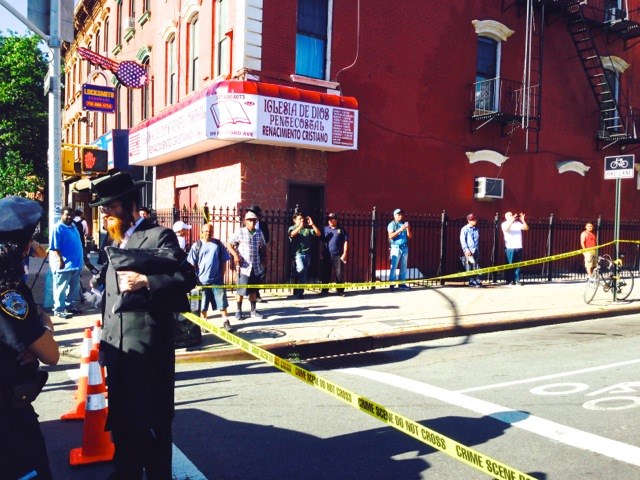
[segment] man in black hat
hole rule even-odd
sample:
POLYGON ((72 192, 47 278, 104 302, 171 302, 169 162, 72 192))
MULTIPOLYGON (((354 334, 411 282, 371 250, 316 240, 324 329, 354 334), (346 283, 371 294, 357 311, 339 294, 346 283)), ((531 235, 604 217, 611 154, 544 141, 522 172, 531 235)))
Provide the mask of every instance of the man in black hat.
POLYGON ((142 479, 144 471, 148 480, 172 479, 172 434, 171 425, 174 412, 174 377, 175 371, 174 332, 174 312, 189 311, 189 306, 186 295, 195 285, 195 275, 186 269, 186 254, 181 251, 175 233, 170 229, 154 225, 139 215, 140 190, 145 182, 134 182, 128 173, 120 172, 91 181, 95 199, 89 206, 100 207, 112 245, 106 248, 108 260, 103 272, 106 292, 103 308, 103 326, 101 342, 101 363, 107 367, 107 380, 109 391, 109 405, 107 429, 111 431, 116 449, 114 460, 115 471, 109 479, 142 479), (164 264, 167 257, 177 260, 172 263, 164 264))
POLYGON ((33 233, 43 211, 37 202, 19 197, 9 196, 0 200, 0 433, 0 477, 13 479, 24 478, 52 479, 52 475, 49 467, 45 443, 38 423, 37 416, 31 404, 46 382, 47 374, 39 369, 39 361, 55 366, 59 359, 58 346, 52 335, 53 325, 49 316, 38 309, 31 291, 23 281, 23 257, 27 254, 33 233))
MULTIPOLYGON (((329 213, 327 220, 328 225, 324 227, 322 240, 324 244, 322 270, 323 278, 322 282, 326 284, 330 281, 332 268, 335 271, 336 283, 344 283, 343 269, 347 261, 348 247, 348 235, 346 230, 338 222, 338 215, 335 213, 329 213)), ((336 290, 341 297, 345 295, 344 288, 336 290)), ((328 289, 323 289, 320 294, 327 295, 328 289)))

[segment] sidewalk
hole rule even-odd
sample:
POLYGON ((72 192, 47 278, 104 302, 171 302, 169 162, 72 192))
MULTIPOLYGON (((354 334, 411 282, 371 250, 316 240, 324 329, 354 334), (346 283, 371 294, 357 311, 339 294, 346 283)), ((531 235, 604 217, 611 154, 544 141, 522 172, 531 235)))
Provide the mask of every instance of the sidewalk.
MULTIPOLYGON (((258 304, 258 308, 266 317, 263 321, 246 318, 242 322, 233 320, 235 302, 230 294, 229 316, 238 336, 283 357, 310 357, 350 353, 435 338, 591 319, 640 312, 640 284, 636 286, 628 300, 613 303, 611 293, 599 290, 590 306, 583 302, 584 282, 567 281, 548 283, 532 283, 521 286, 490 285, 477 289, 453 282, 442 287, 416 287, 409 291, 391 291, 387 288, 347 291, 346 298, 337 295, 319 296, 319 291, 306 293, 303 300, 266 291, 262 295, 268 302, 258 304)), ((81 306, 83 313, 66 320, 54 318, 55 334, 64 355, 78 357, 84 328, 92 327, 101 314, 86 304, 81 306)), ((176 350, 177 361, 209 361, 254 358, 235 347, 230 346, 212 334, 203 331, 203 344, 197 347, 176 350)), ((44 280, 38 279, 34 288, 36 300, 41 302, 44 280)), ((219 313, 210 311, 208 321, 218 326, 223 325, 219 313)), ((87 285, 90 274, 84 271, 82 284, 87 285)), ((39 263, 33 261, 32 272, 36 273, 39 263)), ((250 306, 245 298, 244 304, 245 314, 250 306)))

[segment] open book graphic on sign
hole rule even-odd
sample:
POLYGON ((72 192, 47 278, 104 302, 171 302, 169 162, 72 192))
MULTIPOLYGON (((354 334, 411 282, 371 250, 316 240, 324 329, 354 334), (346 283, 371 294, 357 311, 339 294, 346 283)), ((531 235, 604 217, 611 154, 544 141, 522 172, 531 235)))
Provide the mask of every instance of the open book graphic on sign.
POLYGON ((224 125, 240 123, 252 124, 246 113, 241 103, 233 100, 226 100, 213 104, 210 108, 212 114, 217 127, 219 128, 224 125))

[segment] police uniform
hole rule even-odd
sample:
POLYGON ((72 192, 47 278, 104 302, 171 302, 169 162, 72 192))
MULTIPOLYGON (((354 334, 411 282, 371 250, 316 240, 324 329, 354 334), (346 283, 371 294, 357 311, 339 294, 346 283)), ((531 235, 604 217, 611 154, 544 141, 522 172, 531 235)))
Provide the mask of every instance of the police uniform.
MULTIPOLYGON (((21 280, 9 287, 10 282, 3 282, 5 286, 0 288, 0 477, 4 479, 18 479, 30 474, 39 480, 51 479, 52 475, 49 467, 44 439, 40 429, 36 414, 31 403, 44 384, 45 376, 38 370, 39 364, 37 360, 25 365, 21 365, 17 355, 42 336, 45 332, 33 295, 25 283, 21 280)), ((17 220, 4 222, 0 215, 0 230, 7 232, 6 224, 17 220)), ((4 205, 13 201, 10 196, 1 201, 4 205)), ((14 205, 30 206, 17 200, 14 205)), ((32 221, 27 214, 23 222, 32 221)))

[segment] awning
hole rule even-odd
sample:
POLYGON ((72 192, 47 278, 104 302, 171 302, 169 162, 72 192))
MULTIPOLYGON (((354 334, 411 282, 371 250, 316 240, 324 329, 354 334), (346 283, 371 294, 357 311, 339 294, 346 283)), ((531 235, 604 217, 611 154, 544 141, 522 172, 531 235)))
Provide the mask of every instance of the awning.
POLYGON ((156 165, 241 142, 312 149, 337 152, 357 149, 358 131, 358 106, 356 98, 333 95, 286 86, 249 81, 225 81, 214 84, 189 97, 158 115, 129 130, 129 164, 147 166, 156 165))

